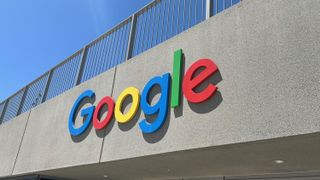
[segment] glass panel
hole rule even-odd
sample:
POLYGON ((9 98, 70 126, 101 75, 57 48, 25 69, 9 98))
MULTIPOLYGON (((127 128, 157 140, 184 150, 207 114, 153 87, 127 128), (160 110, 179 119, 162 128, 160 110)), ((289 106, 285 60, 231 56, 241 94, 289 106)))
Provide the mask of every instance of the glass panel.
POLYGON ((8 104, 4 115, 3 118, 2 122, 4 122, 8 121, 17 116, 17 115, 20 105, 24 91, 25 90, 22 90, 20 91, 11 97, 10 98, 8 101, 8 104))
POLYGON ((49 74, 47 74, 42 77, 28 86, 27 93, 25 97, 21 111, 21 113, 25 112, 29 110, 39 104, 40 104, 42 99, 45 88, 48 78, 49 74))
POLYGON ((82 51, 81 51, 72 56, 68 59, 67 58, 66 62, 61 65, 57 67, 53 70, 50 84, 48 90, 46 98, 46 100, 50 99, 74 87, 79 65, 81 60, 82 55, 82 51))

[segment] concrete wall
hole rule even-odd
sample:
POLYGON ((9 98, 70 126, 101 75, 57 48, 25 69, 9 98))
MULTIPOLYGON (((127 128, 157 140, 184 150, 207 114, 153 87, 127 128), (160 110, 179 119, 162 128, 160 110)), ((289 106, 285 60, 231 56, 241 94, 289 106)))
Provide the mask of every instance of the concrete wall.
POLYGON ((15 164, 18 152, 20 148, 20 146, 26 125, 28 117, 30 113, 26 112, 15 118, 11 121, 5 123, 0 126, 0 140, 1 144, 0 151, 0 176, 8 176, 12 174, 13 168, 15 164))
MULTIPOLYGON (((320 2, 316 0, 245 0, 235 6, 128 61, 111 70, 100 75, 48 101, 32 110, 14 169, 12 174, 21 174, 65 167, 104 162, 189 149, 214 146, 318 132, 320 128, 319 118, 320 86, 319 82, 320 78, 320 54, 319 50, 320 44, 320 2), (95 91, 97 96, 95 104, 104 96, 110 95, 116 99, 121 92, 128 86, 134 86, 141 90, 150 78, 172 71, 173 52, 178 48, 182 48, 185 56, 185 65, 186 69, 195 61, 200 58, 212 58, 219 67, 220 73, 209 80, 218 84, 219 92, 208 101, 199 105, 188 103, 184 97, 181 107, 174 109, 170 109, 166 123, 158 132, 148 135, 142 133, 138 125, 139 121, 145 117, 141 109, 135 118, 128 124, 120 125, 113 120, 103 132, 97 132, 91 127, 83 136, 76 138, 71 137, 68 130, 68 118, 70 110, 76 98, 86 89, 91 89, 95 91)), ((20 129, 4 125, 0 129, 0 135, 9 133, 17 133, 19 138, 12 140, 19 144, 24 127, 22 123, 20 129)), ((6 154, 13 154, 10 159, 11 165, 18 148, 16 144, 15 152, 8 152, 12 149, 0 149, 6 154)), ((10 175, 10 170, 2 169, 0 165, 0 176, 10 175)), ((16 123, 26 115, 21 115, 10 123, 16 123)), ((81 122, 79 117, 77 123, 81 122)))
MULTIPOLYGON (((189 103, 184 97, 182 108, 178 109, 170 109, 170 115, 164 127, 156 133, 149 135, 141 133, 137 122, 124 126, 117 124, 105 138, 102 159, 105 162, 139 156, 196 148, 251 141, 279 137, 315 132, 320 130, 319 114, 320 88, 320 63, 319 59, 320 55, 318 48, 320 44, 319 30, 320 22, 319 12, 316 7, 320 7, 319 1, 267 1, 244 1, 238 6, 215 17, 148 51, 128 62, 117 67, 114 91, 115 98, 128 86, 134 86, 141 90, 150 78, 172 71, 173 52, 178 48, 182 48, 185 56, 185 65, 186 69, 195 61, 200 58, 210 58, 215 60, 220 70, 220 76, 215 77, 211 80, 218 83, 219 93, 205 103, 197 105, 189 103)), ((136 120, 145 119, 142 112, 136 120)))
MULTIPOLYGON (((60 168, 70 166, 85 164, 95 163, 99 161, 99 156, 103 139, 101 137, 102 132, 96 132, 91 126, 82 136, 74 138, 70 135, 67 124, 69 116, 70 108, 72 108, 74 102, 83 91, 90 88, 94 89, 98 100, 107 95, 111 95, 112 87, 112 83, 114 75, 114 69, 112 69, 100 76, 97 76, 93 81, 89 81, 80 85, 65 93, 33 109, 30 116, 29 121, 14 171, 14 173, 24 173, 37 171, 40 169, 45 169, 60 168)), ((80 115, 78 115, 78 123, 81 123, 80 115)), ((89 106, 88 102, 84 107, 89 106)))

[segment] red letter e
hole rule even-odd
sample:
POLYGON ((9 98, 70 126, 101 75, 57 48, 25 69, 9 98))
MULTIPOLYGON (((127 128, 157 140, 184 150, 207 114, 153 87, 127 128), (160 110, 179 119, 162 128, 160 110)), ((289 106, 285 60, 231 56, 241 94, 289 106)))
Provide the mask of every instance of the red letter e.
POLYGON ((203 91, 199 92, 194 92, 194 88, 196 87, 208 78, 218 70, 217 66, 214 62, 209 59, 201 59, 192 64, 191 66, 187 71, 183 81, 183 83, 182 87, 184 95, 187 99, 189 101, 193 103, 199 103, 204 101, 208 99, 216 92, 217 88, 214 84, 209 84, 203 91), (195 77, 193 77, 195 72, 202 67, 206 68, 195 77))

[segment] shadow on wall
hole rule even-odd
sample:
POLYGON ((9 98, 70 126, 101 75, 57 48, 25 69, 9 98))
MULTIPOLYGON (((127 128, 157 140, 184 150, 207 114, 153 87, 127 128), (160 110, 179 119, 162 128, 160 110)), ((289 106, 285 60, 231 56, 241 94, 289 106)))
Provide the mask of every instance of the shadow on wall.
MULTIPOLYGON (((96 135, 101 138, 103 138, 108 135, 111 131, 114 125, 115 122, 114 115, 108 124, 107 127, 100 130, 95 129, 96 135)), ((101 120, 105 118, 108 111, 108 108, 105 104, 101 109, 98 115, 98 116, 101 120)))
MULTIPOLYGON (((207 113, 212 111, 218 107, 221 103, 223 99, 221 93, 218 87, 218 89, 215 93, 215 94, 205 101, 201 103, 194 103, 188 102, 189 107, 195 112, 201 114, 207 113)), ((216 73, 211 76, 206 80, 199 86, 195 88, 195 92, 200 92, 204 89, 210 84, 214 84, 218 86, 217 84, 222 81, 222 77, 220 72, 219 69, 216 73)), ((201 68, 199 71, 194 74, 196 74, 201 72, 202 70, 201 68)))
MULTIPOLYGON (((223 99, 221 93, 218 88, 218 91, 211 97, 207 100, 201 103, 194 103, 188 102, 189 107, 195 112, 200 114, 207 113, 214 110, 215 109, 219 106, 223 99)), ((210 84, 214 84, 216 85, 223 80, 220 72, 219 70, 203 82, 200 86, 196 87, 195 92, 200 92, 204 89, 210 84)), ((178 107, 174 108, 174 114, 176 118, 179 117, 183 116, 184 98, 185 100, 182 90, 181 91, 180 100, 180 104, 178 107)), ((185 55, 183 53, 182 65, 181 76, 182 78, 185 73, 185 55)), ((200 68, 195 72, 194 76, 196 76, 204 70, 200 68)))
MULTIPOLYGON (((82 134, 78 136, 73 136, 70 134, 71 137, 74 142, 78 143, 84 140, 89 134, 93 126, 93 125, 91 122, 90 124, 86 131, 82 134)), ((94 103, 96 99, 95 95, 93 98, 88 98, 88 97, 83 100, 80 104, 79 107, 76 112, 77 116, 78 117, 80 113, 78 112, 83 109, 86 104, 94 104, 94 103)), ((86 120, 87 116, 84 116, 82 119, 83 123, 86 120)), ((77 117, 76 119, 78 119, 77 117)))
MULTIPOLYGON (((221 103, 223 99, 220 91, 216 91, 215 94, 205 101, 201 103, 193 103, 187 102, 192 111, 201 114, 208 113, 212 111, 218 107, 221 103)), ((169 104, 167 107, 168 112, 167 117, 164 124, 159 130, 154 133, 150 134, 143 134, 144 139, 149 143, 155 143, 160 141, 165 135, 168 130, 170 122, 171 116, 171 112, 172 108, 170 106, 171 94, 170 92, 168 100, 169 104)), ((200 92, 206 88, 210 84, 217 84, 222 81, 222 76, 219 70, 202 83, 202 84, 195 88, 195 92, 200 92)), ((173 109, 175 117, 180 117, 183 115, 184 99, 183 93, 181 90, 180 101, 180 105, 173 109)), ((161 93, 160 86, 154 86, 150 93, 150 97, 149 102, 152 102, 152 99, 161 93)), ((185 73, 185 57, 183 53, 182 65, 181 76, 182 78, 185 73)), ((154 115, 152 116, 146 116, 147 121, 151 123, 158 115, 154 115)), ((204 70, 200 68, 195 72, 194 76, 196 76, 204 70)), ((170 85, 171 86, 171 82, 170 85)))
MULTIPOLYGON (((151 115, 145 115, 141 116, 142 112, 142 110, 140 106, 136 113, 132 120, 131 120, 127 123, 118 123, 118 126, 120 130, 124 131, 128 131, 131 129, 137 124, 139 120, 146 119, 147 122, 151 123, 157 118, 157 114, 151 115)), ((143 136, 146 141, 150 143, 154 143, 159 141, 163 138, 167 131, 169 126, 170 116, 170 106, 167 106, 168 113, 165 121, 162 127, 157 131, 151 134, 147 134, 143 133, 143 136)), ((157 103, 161 95, 161 88, 159 85, 156 85, 150 90, 149 95, 148 102, 151 102, 151 106, 157 103)), ((122 112, 124 112, 131 107, 132 99, 129 95, 125 100, 122 106, 122 112)), ((170 96, 167 101, 170 102, 170 96)), ((169 91, 170 89, 172 87, 169 87, 169 91)))
MULTIPOLYGON (((186 100, 181 89, 180 101, 180 105, 177 107, 172 109, 170 106, 171 98, 171 83, 169 83, 169 93, 167 111, 167 116, 165 121, 161 128, 155 132, 150 134, 143 133, 143 137, 146 142, 151 143, 156 143, 160 141, 164 137, 168 130, 170 122, 171 116, 171 112, 173 109, 175 118, 183 116, 184 101, 187 101, 190 108, 193 111, 200 114, 208 113, 212 111, 218 107, 221 103, 223 99, 220 91, 219 90, 211 97, 205 101, 201 103, 191 103, 186 100)), ((158 114, 148 115, 142 114, 142 110, 140 106, 133 118, 129 122, 125 123, 117 123, 120 130, 123 131, 128 131, 138 124, 138 121, 145 118, 150 124, 157 118, 158 114)), ((222 77, 219 70, 194 89, 195 92, 200 92, 206 88, 210 84, 217 84, 222 81, 222 77)), ((161 96, 161 88, 158 84, 152 87, 149 93, 149 97, 148 102, 152 105, 156 104, 161 96)), ((107 127, 101 130, 95 130, 98 137, 103 138, 109 134, 115 123, 115 117, 113 116, 107 127)), ((127 96, 123 103, 121 111, 125 113, 131 108, 132 100, 131 96, 127 96)), ((80 142, 86 138, 90 132, 92 128, 92 122, 89 127, 82 135, 75 137, 71 136, 74 142, 80 142)), ((108 110, 107 106, 103 106, 99 114, 100 119, 104 119, 108 110)), ((79 107, 77 114, 81 108, 87 103, 91 103, 93 104, 95 100, 85 99, 79 107)), ((185 72, 185 57, 183 54, 181 77, 185 72)), ((194 76, 196 76, 204 70, 200 68, 195 72, 194 76)), ((85 118, 82 119, 85 120, 85 118)))
MULTIPOLYGON (((171 98, 171 94, 170 92, 171 88, 171 84, 169 81, 169 85, 168 90, 169 88, 168 101, 167 112, 167 116, 161 128, 155 132, 150 134, 144 133, 143 134, 143 138, 149 143, 155 143, 161 140, 165 135, 168 130, 170 122, 171 112, 170 102, 171 98)), ((153 102, 153 101, 157 102, 161 95, 161 88, 158 84, 151 89, 151 90, 149 94, 149 98, 148 100, 149 102, 153 102)), ((156 114, 154 115, 145 115, 145 118, 147 122, 152 123, 156 119, 158 115, 156 114)))
MULTIPOLYGON (((138 106, 138 109, 135 115, 134 116, 129 122, 125 123, 118 123, 118 127, 123 131, 128 131, 134 127, 140 118, 141 114, 142 111, 140 106, 138 106)), ((128 96, 124 101, 122 107, 122 112, 126 112, 125 110, 130 108, 131 106, 132 101, 132 97, 130 96, 128 96)))

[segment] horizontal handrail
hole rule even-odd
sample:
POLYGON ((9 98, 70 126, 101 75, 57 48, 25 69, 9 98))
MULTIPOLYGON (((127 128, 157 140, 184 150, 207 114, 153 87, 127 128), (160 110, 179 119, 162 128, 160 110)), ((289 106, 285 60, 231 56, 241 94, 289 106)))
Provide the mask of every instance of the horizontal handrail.
POLYGON ((79 50, 40 76, 0 103, 0 123, 4 122, 4 116, 7 112, 16 113, 14 117, 20 114, 23 107, 27 103, 27 111, 35 106, 28 107, 32 104, 37 105, 103 72, 163 42, 193 26, 240 2, 240 0, 153 0, 132 15, 113 27, 108 31, 102 34, 79 50), (12 104, 8 107, 9 102, 16 97, 19 101, 12 104), (51 93, 49 98, 47 96, 50 91, 51 93), (45 84, 42 80, 46 80, 45 84))

